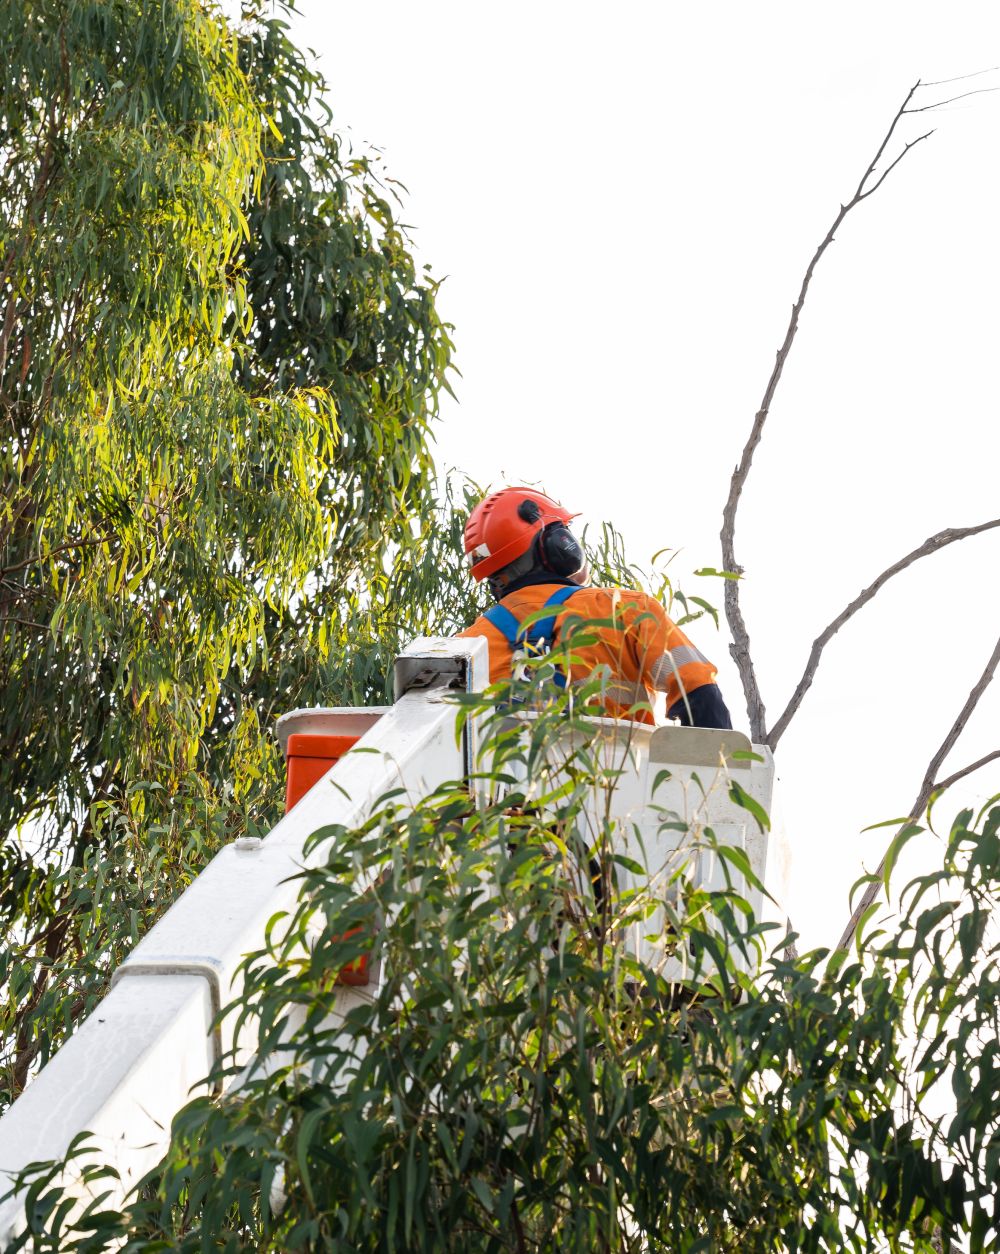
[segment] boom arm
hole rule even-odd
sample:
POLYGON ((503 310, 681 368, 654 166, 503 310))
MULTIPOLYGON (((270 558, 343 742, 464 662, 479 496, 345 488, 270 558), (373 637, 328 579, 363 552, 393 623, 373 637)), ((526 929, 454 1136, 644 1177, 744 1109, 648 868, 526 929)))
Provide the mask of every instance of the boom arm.
MULTIPOLYGON (((457 706, 446 699, 450 689, 482 690, 488 679, 486 640, 470 639, 415 641, 397 663, 397 701, 358 742, 369 752, 347 754, 262 840, 242 839, 223 849, 118 968, 106 996, 0 1120, 0 1195, 13 1177, 32 1162, 62 1159, 79 1132, 88 1131, 102 1161, 119 1172, 120 1184, 106 1204, 113 1207, 164 1156, 174 1115, 195 1094, 215 1063, 234 1046, 228 1022, 217 1023, 218 1010, 240 995, 238 969, 245 955, 264 946, 267 925, 277 912, 296 910, 299 870, 322 859, 322 849, 304 853, 311 834, 327 824, 359 825, 387 791, 402 788, 417 801, 444 782, 467 774, 466 738, 456 739, 457 706)), ((23 1202, 15 1195, 0 1207, 0 1248, 4 1248, 23 1224, 23 1202)), ((363 988, 342 988, 343 1011, 368 992, 363 988)), ((250 1049, 237 1048, 236 1063, 249 1062, 250 1049)))

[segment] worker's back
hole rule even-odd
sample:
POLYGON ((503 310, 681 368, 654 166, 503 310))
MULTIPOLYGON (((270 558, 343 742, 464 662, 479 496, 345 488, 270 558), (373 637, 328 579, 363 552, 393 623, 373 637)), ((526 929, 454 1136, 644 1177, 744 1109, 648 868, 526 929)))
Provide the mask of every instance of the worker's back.
MULTIPOLYGON (((562 590, 568 598, 553 608, 554 630, 546 645, 571 646, 572 657, 563 667, 569 683, 587 679, 598 667, 606 667, 610 679, 604 694, 608 713, 652 722, 651 709, 657 689, 666 692, 668 709, 683 701, 685 694, 714 681, 715 669, 668 617, 656 599, 636 590, 593 587, 567 589, 564 581, 530 585, 504 596, 498 604, 520 624, 527 622, 524 635, 548 601, 562 590)), ((517 648, 508 634, 485 614, 459 635, 486 637, 489 647, 491 683, 510 678, 517 648)))
POLYGON ((588 571, 585 553, 567 525, 574 516, 545 494, 526 488, 507 488, 487 496, 473 509, 465 526, 464 545, 473 578, 487 581, 498 604, 459 635, 485 637, 489 645, 491 682, 510 679, 518 652, 543 636, 542 647, 571 644, 572 657, 563 665, 565 682, 585 681, 600 668, 606 668, 605 709, 610 714, 651 722, 654 693, 665 692, 669 715, 689 725, 729 728, 729 714, 714 682, 716 670, 666 614, 657 600, 637 590, 587 587, 588 571), (573 640, 565 639, 572 627, 573 640))

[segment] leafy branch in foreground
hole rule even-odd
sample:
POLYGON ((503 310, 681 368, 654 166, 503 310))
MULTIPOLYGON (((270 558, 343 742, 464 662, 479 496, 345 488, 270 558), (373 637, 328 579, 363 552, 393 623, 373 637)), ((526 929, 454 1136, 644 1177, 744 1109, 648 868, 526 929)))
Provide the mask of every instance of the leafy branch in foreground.
POLYGON ((857 960, 820 951, 786 962, 780 942, 753 980, 731 961, 741 946, 760 949, 767 936, 747 905, 745 869, 735 867, 726 888, 709 893, 690 876, 699 849, 720 849, 710 832, 663 813, 661 830, 681 852, 640 866, 621 852, 627 840, 603 801, 621 766, 573 701, 540 699, 530 720, 474 703, 465 712, 491 721, 491 801, 476 808, 462 780, 403 810, 394 798, 357 831, 321 830, 326 864, 303 874, 300 910, 246 966, 248 998, 232 1009, 259 1041, 259 1064, 221 1099, 198 1099, 176 1118, 170 1155, 125 1213, 102 1212, 98 1200, 84 1220, 66 1211, 55 1171, 37 1174, 26 1249, 505 1250, 934 1250, 969 1237, 975 1250, 996 1248, 993 1185, 999 1136, 996 1069, 998 953, 983 927, 1000 894, 1000 806, 955 821, 942 870, 907 886, 903 918, 860 935, 857 960), (339 1014, 334 974, 365 949, 386 974, 375 1000, 339 1014), (679 983, 672 962, 692 953, 707 959, 700 981, 679 983), (943 1084, 954 1087, 958 1110, 947 1120, 925 1113, 943 1084))

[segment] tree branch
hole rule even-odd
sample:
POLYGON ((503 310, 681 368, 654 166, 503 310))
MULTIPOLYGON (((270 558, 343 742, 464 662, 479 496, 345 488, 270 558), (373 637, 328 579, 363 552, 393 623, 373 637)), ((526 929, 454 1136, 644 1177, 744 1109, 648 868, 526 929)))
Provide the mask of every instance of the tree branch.
MULTIPOLYGON (((850 211, 873 193, 918 140, 910 142, 872 187, 868 185, 915 93, 921 85, 919 80, 906 95, 850 200, 842 205, 807 266, 787 328, 739 462, 733 471, 720 534, 723 569, 740 575, 744 569, 737 563, 734 540, 736 515, 742 492, 794 339, 815 269, 850 211)), ((738 580, 726 580, 724 599, 726 617, 733 639, 730 651, 738 669, 745 697, 753 741, 760 742, 766 740, 766 713, 752 661, 749 635, 740 605, 738 580)))
POLYGON ((805 695, 811 686, 824 648, 849 619, 869 602, 891 578, 919 559, 957 541, 1000 526, 1000 518, 970 527, 945 529, 928 538, 924 543, 887 568, 850 603, 824 630, 814 641, 803 673, 786 708, 764 741, 773 751, 796 713, 805 695))
POLYGON ((933 795, 937 796, 958 781, 992 761, 1000 759, 1000 750, 995 750, 951 775, 945 779, 934 784, 932 791, 933 795))
POLYGON ((908 110, 908 106, 914 95, 921 85, 919 79, 909 91, 893 119, 872 161, 869 165, 860 181, 852 199, 852 203, 861 200, 865 191, 865 185, 874 172, 893 136, 897 126, 901 119, 908 110))
MULTIPOLYGON (((908 822, 917 819, 938 787, 934 782, 942 763, 954 745, 976 707, 981 696, 992 680, 1000 659, 1000 639, 998 639, 990 659, 945 738, 928 765, 920 790, 908 816, 908 822)), ((885 862, 884 856, 874 876, 867 886, 838 944, 838 949, 844 949, 849 945, 862 916, 875 899, 881 885, 885 862)), ((997 755, 991 755, 947 780, 944 787, 997 755)))
POLYGON ((69 541, 59 545, 46 553, 40 553, 0 569, 0 579, 33 565, 44 562, 67 551, 94 546, 105 542, 109 539, 109 535, 98 535, 98 536, 69 541))
POLYGON ((906 144, 902 150, 871 187, 864 191, 858 198, 859 202, 874 194, 892 171, 903 159, 911 149, 934 133, 932 129, 906 144))
POLYGON ((1000 90, 1000 87, 995 87, 982 88, 968 91, 941 101, 936 102, 932 104, 905 110, 909 114, 915 114, 938 109, 962 99, 981 94, 989 94, 1000 90))
POLYGON ((989 67, 983 70, 942 80, 923 82, 921 86, 928 87, 934 87, 962 81, 967 81, 968 79, 981 76, 985 74, 995 72, 999 67, 989 67))
POLYGON ((3 625, 10 624, 36 630, 45 633, 52 630, 51 624, 46 624, 32 620, 9 616, 3 616, 0 621, 3 625))

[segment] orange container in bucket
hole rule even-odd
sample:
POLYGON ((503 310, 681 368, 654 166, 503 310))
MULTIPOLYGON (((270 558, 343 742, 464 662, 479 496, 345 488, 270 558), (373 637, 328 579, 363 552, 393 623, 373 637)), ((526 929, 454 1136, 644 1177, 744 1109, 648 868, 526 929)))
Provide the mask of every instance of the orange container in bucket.
POLYGON ((286 790, 286 812, 292 808, 319 780, 328 770, 356 744, 360 737, 355 735, 297 733, 288 736, 286 752, 287 771, 286 790))
MULTIPOLYGON (((356 744, 360 737, 356 735, 295 733, 288 736, 286 751, 287 774, 286 781, 286 814, 325 775, 328 770, 356 744)), ((369 983, 367 955, 362 955, 339 972, 336 982, 343 985, 362 986, 369 983)), ((355 934, 361 928, 355 928, 346 933, 345 937, 355 934)))

